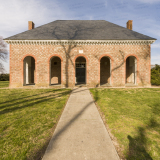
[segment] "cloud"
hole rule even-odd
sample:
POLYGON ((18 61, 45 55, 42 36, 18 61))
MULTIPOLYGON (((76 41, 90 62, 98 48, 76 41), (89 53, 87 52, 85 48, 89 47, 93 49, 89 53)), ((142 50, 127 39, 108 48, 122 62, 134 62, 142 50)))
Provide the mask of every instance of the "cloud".
POLYGON ((28 30, 28 21, 32 21, 35 23, 35 27, 51 22, 58 19, 87 19, 85 20, 103 19, 122 26, 126 28, 126 23, 129 19, 133 20, 133 30, 140 33, 144 34, 157 39, 155 43, 151 45, 153 49, 152 54, 154 57, 154 54, 159 53, 159 45, 160 31, 159 27, 160 21, 160 17, 158 13, 160 5, 157 4, 160 0, 134 0, 136 1, 118 0, 111 1, 105 0, 85 0, 77 1, 71 0, 67 1, 63 0, 59 1, 60 0, 29 0, 25 1, 19 0, 0 0, 1 4, 0 5, 0 35, 5 38, 28 30), (155 5, 149 5, 154 3, 155 5))
POLYGON ((28 30, 28 21, 34 21, 36 28, 38 24, 39 25, 42 25, 58 19, 65 19, 67 16, 67 14, 65 13, 63 5, 56 1, 33 0, 21 1, 23 0, 21 0, 5 0, 0 6, 0 15, 1 13, 0 20, 1 23, 0 28, 0 35, 6 38, 8 36, 14 35, 11 33, 20 33, 26 30, 28 30))
POLYGON ((160 43, 154 43, 150 46, 153 48, 159 48, 160 50, 160 43))
POLYGON ((146 29, 148 28, 144 29, 146 33, 147 31, 148 35, 149 33, 153 35, 151 36, 155 36, 152 38, 156 38, 158 40, 160 36, 160 29, 157 29, 157 28, 153 26, 152 28, 146 29))
MULTIPOLYGON (((28 21, 32 21, 35 23, 35 27, 51 22, 58 19, 67 19, 67 18, 69 14, 74 15, 71 11, 67 10, 67 9, 64 3, 61 3, 55 0, 54 1, 50 0, 44 1, 46 0, 29 0, 25 1, 19 0, 4 0, 0 0, 1 3, 0 8, 0 24, 1 22, 0 29, 0 36, 3 36, 3 38, 6 38, 25 31, 28 30, 28 21)), ((9 61, 7 62, 2 62, 4 66, 7 73, 9 72, 9 61)))
POLYGON ((156 3, 160 2, 160 0, 135 0, 143 3, 148 3, 153 4, 151 3, 156 3))
POLYGON ((160 56, 158 55, 152 55, 151 60, 151 64, 159 64, 160 66, 160 56))
POLYGON ((108 2, 106 0, 104 3, 105 7, 108 7, 108 2))

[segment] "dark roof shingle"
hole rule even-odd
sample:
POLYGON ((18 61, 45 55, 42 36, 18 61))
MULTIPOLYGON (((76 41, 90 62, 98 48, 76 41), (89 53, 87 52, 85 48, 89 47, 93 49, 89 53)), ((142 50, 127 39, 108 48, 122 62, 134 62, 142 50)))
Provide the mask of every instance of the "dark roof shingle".
POLYGON ((41 26, 31 30, 28 30, 22 33, 17 34, 13 36, 7 38, 4 40, 59 40, 109 40, 156 40, 156 39, 136 32, 120 26, 109 22, 104 20, 57 20, 50 23, 41 26))

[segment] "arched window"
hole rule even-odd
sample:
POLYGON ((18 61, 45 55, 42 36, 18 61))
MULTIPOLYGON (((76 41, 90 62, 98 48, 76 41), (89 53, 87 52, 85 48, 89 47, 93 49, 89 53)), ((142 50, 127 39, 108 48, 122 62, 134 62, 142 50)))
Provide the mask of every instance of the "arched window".
POLYGON ((24 81, 24 85, 34 85, 35 83, 35 60, 32 56, 28 56, 24 58, 23 63, 24 68, 23 69, 23 75, 24 79, 23 77, 24 81))

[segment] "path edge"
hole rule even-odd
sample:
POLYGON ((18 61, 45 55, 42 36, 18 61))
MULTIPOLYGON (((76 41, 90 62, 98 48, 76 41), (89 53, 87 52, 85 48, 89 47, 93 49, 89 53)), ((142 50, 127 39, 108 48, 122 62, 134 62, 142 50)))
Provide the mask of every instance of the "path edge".
POLYGON ((42 160, 45 154, 48 147, 49 143, 52 138, 56 128, 61 117, 62 113, 63 113, 65 108, 67 104, 71 94, 73 90, 74 89, 70 89, 70 92, 68 97, 64 105, 63 109, 62 109, 60 114, 57 119, 56 123, 51 130, 50 136, 49 136, 47 141, 40 152, 39 154, 37 151, 37 156, 35 156, 35 160, 42 160))
POLYGON ((104 114, 101 110, 100 107, 94 99, 94 98, 91 92, 90 93, 90 88, 88 88, 90 94, 97 109, 100 116, 107 131, 109 135, 111 141, 114 147, 114 149, 116 153, 119 160, 126 160, 123 154, 121 148, 120 150, 120 146, 118 142, 116 137, 112 134, 108 125, 105 119, 105 115, 104 114))

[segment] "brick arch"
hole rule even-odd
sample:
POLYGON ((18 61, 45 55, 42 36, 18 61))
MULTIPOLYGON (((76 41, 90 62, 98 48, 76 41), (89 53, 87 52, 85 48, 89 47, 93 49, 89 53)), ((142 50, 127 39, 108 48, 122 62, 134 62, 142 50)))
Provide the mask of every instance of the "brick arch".
POLYGON ((75 81, 75 66, 76 68, 75 63, 77 58, 80 57, 84 57, 86 60, 86 85, 88 82, 88 73, 89 65, 89 61, 86 55, 82 54, 79 54, 75 56, 74 59, 73 64, 74 62, 74 72, 73 76, 74 74, 73 81, 74 83, 75 81))
POLYGON ((131 56, 136 58, 137 60, 137 69, 136 73, 137 71, 136 78, 136 84, 140 83, 139 82, 139 77, 138 79, 139 75, 138 77, 139 71, 139 59, 137 55, 133 54, 129 54, 125 57, 124 61, 125 65, 123 66, 125 67, 124 70, 125 71, 124 74, 125 72, 124 77, 124 81, 125 83, 123 84, 126 84, 126 61, 128 57, 132 57, 131 56))
POLYGON ((113 58, 108 54, 104 54, 100 56, 99 58, 99 62, 100 62, 101 58, 105 57, 109 57, 112 61, 113 63, 113 58))
POLYGON ((30 56, 34 58, 35 60, 35 64, 37 61, 37 60, 35 56, 31 54, 27 54, 23 56, 22 61, 27 57, 30 56))
POLYGON ((99 76, 97 77, 99 77, 98 81, 100 85, 100 62, 103 57, 107 57, 111 59, 111 63, 110 65, 111 69, 110 67, 111 73, 111 86, 113 83, 113 72, 112 71, 113 67, 114 63, 113 65, 114 61, 111 55, 107 54, 102 54, 99 58, 99 76))
POLYGON ((59 55, 58 54, 54 54, 50 56, 48 60, 50 63, 50 59, 53 57, 58 57, 62 60, 60 61, 63 62, 63 58, 59 55))
POLYGON ((25 54, 27 55, 24 55, 21 61, 22 67, 22 84, 24 84, 24 74, 23 76, 24 72, 24 63, 23 62, 25 58, 29 56, 34 58, 35 62, 35 85, 37 82, 37 73, 36 75, 37 71, 37 59, 34 55, 30 54, 25 54))
POLYGON ((48 82, 50 85, 50 61, 52 57, 57 57, 61 59, 61 86, 63 82, 63 71, 62 73, 63 69, 63 59, 60 55, 56 54, 54 54, 50 56, 48 60, 48 82))
POLYGON ((79 54, 75 56, 74 59, 74 64, 76 60, 78 57, 84 57, 85 58, 87 63, 89 62, 87 56, 83 54, 79 54))
POLYGON ((138 63, 139 61, 139 59, 137 55, 133 54, 129 54, 125 57, 124 61, 126 62, 126 59, 131 56, 135 57, 137 60, 138 63))

